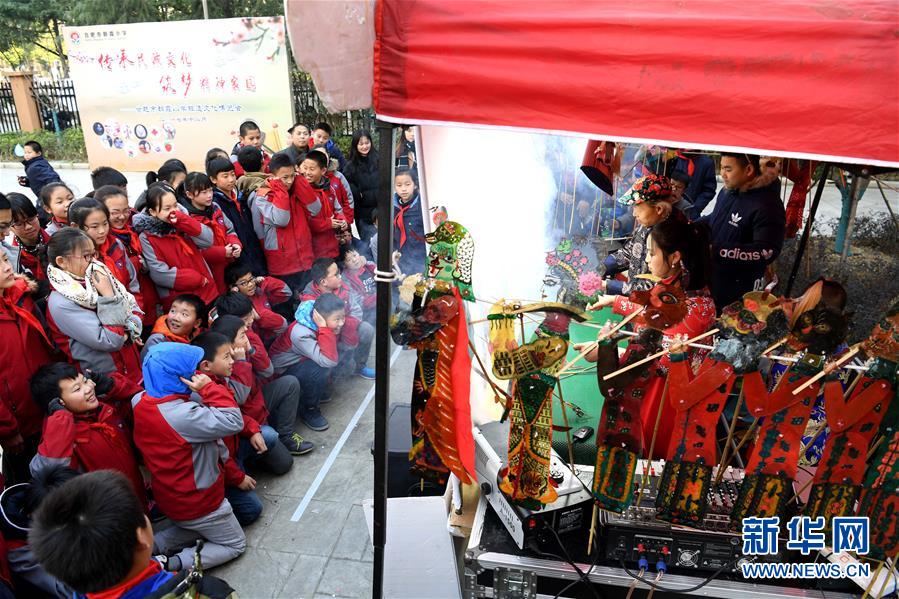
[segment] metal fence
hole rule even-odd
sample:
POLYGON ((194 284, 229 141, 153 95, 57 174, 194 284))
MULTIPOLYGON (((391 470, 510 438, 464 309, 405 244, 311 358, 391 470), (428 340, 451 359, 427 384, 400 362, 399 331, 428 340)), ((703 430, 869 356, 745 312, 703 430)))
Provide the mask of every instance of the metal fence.
POLYGON ((8 81, 0 80, 0 132, 4 133, 18 131, 20 127, 18 116, 12 93, 11 85, 8 81))
POLYGON ((39 108, 44 129, 51 131, 63 130, 73 126, 81 126, 73 82, 69 79, 53 79, 51 80, 34 80, 32 86, 32 94, 39 108))
POLYGON ((371 130, 374 124, 374 113, 370 110, 362 110, 348 111, 334 114, 327 112, 316 91, 311 78, 308 74, 297 71, 291 71, 291 84, 295 114, 298 121, 310 126, 322 121, 329 123, 332 127, 336 136, 349 136, 359 129, 366 129, 371 130))

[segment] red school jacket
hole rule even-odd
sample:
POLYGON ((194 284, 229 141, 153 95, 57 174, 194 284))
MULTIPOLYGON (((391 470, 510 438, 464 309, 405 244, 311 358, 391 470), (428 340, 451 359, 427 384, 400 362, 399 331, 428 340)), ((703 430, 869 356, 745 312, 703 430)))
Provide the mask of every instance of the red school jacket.
POLYGON ((338 258, 340 252, 339 245, 331 219, 345 220, 339 203, 329 180, 326 176, 319 186, 313 186, 304 178, 299 176, 295 178, 291 193, 291 197, 296 199, 305 207, 312 239, 312 251, 315 258, 326 257, 338 258))
POLYGON ((29 383, 31 376, 43 365, 54 361, 54 348, 37 316, 37 310, 27 291, 25 281, 17 281, 15 285, 4 290, 0 298, 0 382, 0 439, 6 439, 19 434, 25 437, 37 434, 41 429, 44 414, 32 399, 29 383))
POLYGON ((270 344, 275 338, 286 330, 288 324, 285 318, 271 309, 273 305, 283 303, 292 297, 291 289, 282 281, 273 277, 265 277, 261 284, 257 284, 255 292, 251 299, 259 317, 254 323, 253 328, 266 344, 270 344))
POLYGON ((251 207, 254 222, 257 226, 257 233, 263 248, 270 274, 277 276, 287 275, 310 270, 314 257, 308 215, 303 203, 295 195, 293 191, 297 186, 296 179, 289 193, 280 180, 271 177, 264 185, 256 190, 251 207))
POLYGON ((225 267, 235 259, 226 256, 225 246, 232 243, 241 246, 239 238, 236 234, 232 223, 225 217, 220 207, 214 203, 206 210, 202 211, 196 209, 186 198, 181 198, 181 202, 193 219, 210 228, 213 234, 213 241, 211 247, 201 250, 201 254, 212 272, 218 294, 226 293, 227 289, 224 282, 224 275, 225 267))
POLYGON ((147 272, 144 264, 139 236, 127 222, 125 228, 121 229, 110 228, 110 235, 118 239, 123 245, 131 263, 137 273, 140 290, 139 303, 144 312, 143 324, 145 328, 151 328, 155 322, 157 315, 157 307, 159 299, 155 285, 147 272))

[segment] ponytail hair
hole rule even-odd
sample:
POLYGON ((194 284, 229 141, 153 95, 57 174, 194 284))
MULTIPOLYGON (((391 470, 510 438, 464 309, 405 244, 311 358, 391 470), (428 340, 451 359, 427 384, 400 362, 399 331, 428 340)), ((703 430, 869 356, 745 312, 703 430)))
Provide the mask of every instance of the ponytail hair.
POLYGON ((688 274, 684 289, 688 291, 701 290, 709 285, 712 264, 709 234, 705 226, 694 223, 690 223, 674 218, 669 218, 654 226, 651 233, 652 240, 667 257, 677 251, 681 254, 682 266, 688 274))
POLYGON ((151 171, 146 174, 146 184, 149 186, 158 182, 165 182, 172 185, 175 175, 181 173, 186 174, 187 170, 185 165, 181 160, 175 159, 168 160, 159 168, 158 172, 151 171))
POLYGON ((214 187, 210 178, 206 173, 194 171, 188 174, 177 190, 179 196, 186 196, 186 192, 198 193, 214 187))

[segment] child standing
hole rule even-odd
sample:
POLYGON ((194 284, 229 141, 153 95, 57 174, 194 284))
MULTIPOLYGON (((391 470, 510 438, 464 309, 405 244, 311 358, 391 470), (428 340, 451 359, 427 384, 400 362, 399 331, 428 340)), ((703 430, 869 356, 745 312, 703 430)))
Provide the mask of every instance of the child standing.
POLYGON ((193 218, 210 229, 213 234, 212 246, 201 251, 204 259, 212 272, 218 293, 223 293, 226 288, 224 281, 224 272, 226 265, 240 258, 242 247, 231 222, 225 217, 219 206, 214 203, 212 182, 206 174, 198 172, 191 172, 178 190, 180 203, 193 218))
POLYGON ((422 209, 419 195, 411 170, 398 170, 395 175, 394 215, 394 251, 401 254, 398 264, 400 271, 405 275, 425 272, 427 257, 422 209))
POLYGON ((187 292, 196 293, 207 305, 213 301, 217 294, 216 286, 212 279, 212 274, 200 251, 212 246, 213 234, 209 227, 192 218, 180 209, 173 190, 164 184, 154 184, 147 191, 147 203, 145 211, 134 215, 133 228, 138 232, 145 262, 151 278, 155 284, 164 310, 168 310, 174 297, 180 293, 187 292))
POLYGON ((328 157, 320 151, 310 151, 303 157, 299 168, 301 177, 295 179, 291 195, 305 207, 312 238, 312 254, 317 258, 327 257, 336 259, 341 252, 338 237, 349 230, 340 205, 332 189, 330 181, 327 176, 328 157))
POLYGON ((297 308, 296 319, 272 346, 272 358, 276 373, 288 373, 300 382, 301 396, 298 416, 307 427, 315 431, 325 431, 330 426, 320 410, 321 404, 329 401, 327 388, 331 371, 338 363, 339 357, 337 343, 346 319, 343 300, 327 292, 313 301, 305 301, 297 308))
POLYGON ((137 301, 139 306, 143 309, 140 293, 140 288, 135 268, 128 256, 126 249, 119 239, 110 234, 110 221, 109 212, 105 205, 92 198, 83 198, 72 203, 69 209, 69 219, 71 224, 86 233, 93 241, 99 258, 118 281, 124 285, 137 301))
POLYGON ((24 145, 24 159, 22 163, 25 169, 25 176, 17 178, 19 185, 23 187, 29 187, 37 198, 39 198, 43 187, 48 184, 54 182, 61 182, 61 178, 42 154, 42 147, 40 143, 33 140, 29 140, 24 145))
POLYGON ((243 147, 251 146, 259 149, 263 154, 263 161, 262 170, 267 171, 270 158, 263 148, 261 130, 255 122, 247 120, 240 124, 239 131, 239 140, 232 149, 231 161, 235 166, 235 171, 238 177, 244 174, 243 170, 237 161, 238 154, 243 147))
POLYGON ((269 175, 262 171, 263 159, 263 155, 261 150, 253 146, 245 146, 238 152, 237 159, 244 172, 237 181, 237 188, 239 192, 247 196, 263 185, 269 175))
POLYGON ((338 169, 342 171, 347 163, 339 147, 332 138, 333 130, 331 126, 325 122, 320 122, 314 125, 311 136, 308 142, 309 149, 316 145, 323 145, 326 147, 328 154, 338 160, 338 169))
POLYGON ((133 213, 129 205, 127 196, 120 188, 112 185, 108 185, 94 191, 94 198, 105 206, 109 212, 110 234, 121 242, 137 274, 141 300, 141 306, 144 311, 144 328, 148 329, 152 327, 157 317, 159 300, 155 285, 150 277, 143 259, 139 236, 133 229, 130 224, 133 213))
POLYGON ((257 224, 257 234, 262 243, 270 273, 290 286, 295 302, 308 281, 308 274, 314 255, 307 210, 303 203, 294 198, 292 190, 299 184, 294 165, 286 154, 278 153, 272 159, 270 166, 272 174, 264 186, 257 189, 252 204, 254 219, 257 224))
POLYGON ((103 374, 118 372, 125 376, 140 377, 140 359, 136 343, 142 331, 142 313, 135 299, 102 262, 96 260, 97 254, 94 241, 79 229, 69 227, 54 233, 48 245, 48 263, 47 274, 52 289, 47 304, 49 327, 56 343, 83 372, 89 370, 103 374))
POLYGON ((260 244, 260 239, 257 235, 253 214, 250 207, 251 201, 250 197, 236 189, 236 178, 234 166, 227 158, 214 157, 207 162, 206 172, 213 184, 213 200, 219 207, 225 216, 232 224, 242 247, 241 261, 249 263, 255 272, 262 273, 268 273, 265 255, 260 244))
POLYGON ((51 235, 58 230, 69 226, 69 222, 67 216, 68 207, 74 201, 74 195, 69 187, 61 182, 46 184, 41 191, 40 200, 44 209, 50 216, 50 220, 45 228, 46 232, 51 235))
POLYGON ((287 328, 287 322, 285 318, 272 310, 273 305, 281 304, 291 299, 292 295, 290 287, 280 279, 272 277, 255 276, 248 265, 238 262, 228 266, 225 271, 225 284, 231 291, 240 293, 250 298, 258 315, 254 328, 267 346, 287 328))
POLYGON ((31 475, 36 476, 42 470, 60 465, 84 472, 107 469, 119 471, 128 478, 143 507, 147 510, 147 501, 144 484, 132 446, 130 433, 116 408, 108 402, 124 401, 130 413, 130 398, 143 390, 126 377, 95 375, 94 379, 86 377, 70 364, 58 362, 42 366, 31 379, 32 396, 48 415, 43 425, 43 439, 30 465, 31 475))
POLYGON ((326 174, 330 182, 332 191, 340 204, 344 217, 348 224, 352 225, 354 221, 354 198, 351 186, 347 179, 338 168, 338 162, 336 158, 331 157, 327 149, 324 145, 315 145, 311 150, 324 152, 328 159, 328 166, 326 174))
POLYGON ((340 362, 353 369, 353 373, 370 380, 375 378, 374 370, 366 366, 375 332, 374 327, 369 323, 364 321, 363 299, 353 291, 344 282, 336 262, 329 258, 319 258, 314 262, 310 273, 312 279, 304 291, 303 300, 314 300, 323 294, 332 294, 344 301, 345 315, 345 326, 343 326, 339 340, 340 362))
POLYGON ((196 294, 179 294, 175 297, 167 315, 160 316, 155 322, 151 333, 145 342, 140 356, 144 359, 150 347, 165 341, 189 344, 191 339, 196 336, 205 325, 207 316, 207 308, 203 301, 196 294))
POLYGON ((4 392, 0 393, 0 444, 3 450, 3 470, 10 484, 28 481, 28 463, 36 450, 41 428, 42 414, 31 396, 29 381, 38 368, 53 361, 54 347, 47 335, 39 313, 31 298, 26 281, 18 278, 6 253, 0 250, 0 338, 3 342, 0 346, 0 377, 3 381, 4 392))
POLYGON ((242 554, 246 546, 246 538, 225 496, 225 487, 221 464, 222 438, 240 433, 244 426, 242 415, 231 393, 219 385, 215 385, 207 375, 195 373, 205 354, 202 348, 176 343, 160 343, 150 350, 143 362, 143 375, 146 392, 133 400, 134 422, 134 440, 151 475, 151 485, 157 505, 173 521, 173 525, 156 536, 156 544, 167 557, 165 570, 176 571, 191 567, 195 551, 191 546, 198 537, 206 540, 201 556, 204 566, 210 568, 226 563, 242 554), (191 393, 196 393, 201 401, 192 400, 191 393))
POLYGON ((50 237, 40 226, 39 215, 34 205, 26 196, 16 193, 10 193, 7 197, 12 211, 11 228, 13 235, 11 247, 14 251, 13 268, 17 274, 25 274, 36 280, 46 280, 46 274, 40 256, 50 237))

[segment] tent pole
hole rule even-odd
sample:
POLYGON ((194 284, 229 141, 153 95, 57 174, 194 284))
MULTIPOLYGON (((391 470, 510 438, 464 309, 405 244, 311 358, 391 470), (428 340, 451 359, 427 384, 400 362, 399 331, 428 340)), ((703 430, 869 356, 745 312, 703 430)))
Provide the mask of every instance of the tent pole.
POLYGON ((801 260, 806 250, 815 216, 821 199, 826 181, 830 172, 831 166, 827 163, 823 163, 821 175, 803 232, 792 269, 790 274, 784 295, 789 298, 800 266, 801 260))
MULTIPOLYGON (((376 358, 374 449, 374 456, 373 565, 372 599, 379 599, 383 597, 387 514, 387 499, 386 495, 388 475, 387 446, 388 428, 390 349, 389 320, 391 308, 392 286, 390 281, 378 280, 377 285, 376 326, 376 358)), ((393 227, 392 174, 394 164, 392 146, 394 126, 377 119, 376 126, 379 136, 379 153, 381 162, 379 166, 377 271, 388 273, 392 271, 393 227)))
POLYGON ((842 278, 845 270, 845 266, 850 247, 850 241, 854 228, 857 210, 857 206, 860 198, 862 188, 862 180, 865 179, 865 188, 867 185, 868 169, 863 169, 859 175, 854 176, 850 190, 850 207, 841 254, 838 270, 838 277, 842 278))

